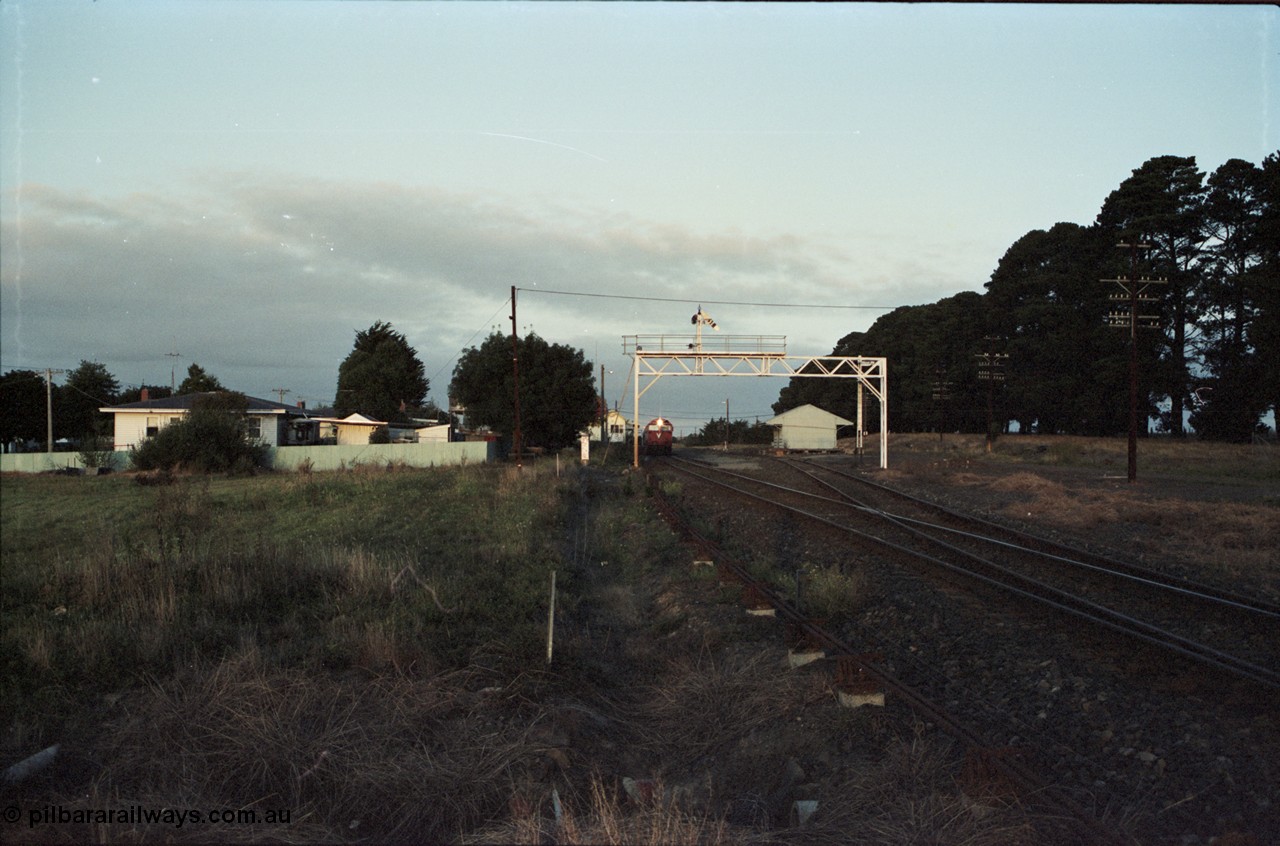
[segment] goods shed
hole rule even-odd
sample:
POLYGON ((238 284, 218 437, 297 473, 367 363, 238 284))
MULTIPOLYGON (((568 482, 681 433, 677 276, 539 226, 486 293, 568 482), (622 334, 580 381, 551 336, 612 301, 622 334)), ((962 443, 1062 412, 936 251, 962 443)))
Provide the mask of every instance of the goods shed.
POLYGON ((836 448, 838 425, 855 425, 850 421, 812 405, 806 404, 782 413, 768 420, 766 424, 776 428, 772 446, 781 449, 807 451, 830 451, 836 448))

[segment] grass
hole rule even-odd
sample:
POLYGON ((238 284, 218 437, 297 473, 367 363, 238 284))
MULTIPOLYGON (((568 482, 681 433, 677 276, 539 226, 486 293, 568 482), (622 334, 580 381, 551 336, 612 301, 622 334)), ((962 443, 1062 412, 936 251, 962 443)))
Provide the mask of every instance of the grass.
MULTIPOLYGON (((274 795, 290 798, 282 774, 291 766, 304 771, 314 756, 300 740, 317 700, 332 699, 359 682, 390 686, 400 692, 377 708, 406 709, 405 684, 426 690, 465 669, 472 681, 487 673, 490 685, 518 677, 541 656, 549 571, 560 564, 559 529, 565 507, 562 487, 537 468, 477 467, 423 471, 369 470, 327 474, 270 475, 247 479, 179 478, 173 485, 141 486, 124 477, 4 476, 0 536, 3 540, 0 713, 7 719, 0 753, 9 761, 56 742, 81 748, 131 743, 103 738, 103 710, 136 702, 127 722, 135 731, 159 730, 154 743, 175 750, 189 773, 192 755, 209 757, 208 775, 189 777, 206 786, 217 769, 252 770, 254 749, 295 746, 272 778, 274 795), (279 721, 295 720, 292 732, 249 719, 283 695, 274 707, 279 721), (210 753, 204 741, 243 735, 241 752, 210 753), (232 702, 230 710, 212 714, 209 704, 232 702), (200 738, 182 732, 203 725, 200 738)), ((100 789, 124 799, 131 777, 128 763, 115 765, 100 789)), ((361 731, 402 734, 412 714, 396 712, 361 731)), ((265 782, 246 792, 221 791, 218 796, 267 796, 265 782)), ((147 788, 153 796, 169 779, 163 768, 147 788)), ((559 587, 571 599, 574 579, 566 573, 559 587)))
MULTIPOLYGON (((891 434, 890 454, 897 451, 942 455, 952 460, 982 460, 1016 465, 1073 467, 1095 469, 1105 473, 1126 475, 1129 443, 1125 437, 1099 438, 1059 435, 1005 435, 997 438, 991 453, 986 453, 984 436, 953 434, 891 434)), ((1138 439, 1139 474, 1200 481, 1228 480, 1237 483, 1274 483, 1280 479, 1280 447, 1273 441, 1242 445, 1201 441, 1193 438, 1158 436, 1138 439)))
MULTIPOLYGON (((822 677, 779 685, 779 660, 718 634, 700 618, 712 587, 689 575, 688 554, 649 507, 642 485, 628 472, 553 475, 545 462, 519 471, 501 466, 416 470, 391 467, 233 479, 180 477, 173 485, 141 486, 124 477, 4 477, 0 511, 0 712, 5 719, 0 758, 6 764, 56 742, 64 746, 56 771, 5 795, 5 805, 83 809, 139 806, 290 812, 287 820, 220 828, 130 823, 0 828, 0 842, 290 842, 843 843, 854 830, 868 842, 1027 843, 1024 822, 999 810, 977 818, 951 781, 956 755, 912 735, 895 741, 885 716, 837 709, 822 677), (821 792, 822 808, 807 828, 787 828, 789 757, 844 773, 821 792), (555 568, 560 592, 555 665, 543 659, 548 576, 555 568), (616 775, 657 778, 654 802, 636 802, 619 789, 616 775), (671 636, 654 637, 654 600, 646 591, 675 597, 666 615, 671 636)), ((862 584, 831 572, 816 574, 806 596, 831 608, 862 600, 862 584)))

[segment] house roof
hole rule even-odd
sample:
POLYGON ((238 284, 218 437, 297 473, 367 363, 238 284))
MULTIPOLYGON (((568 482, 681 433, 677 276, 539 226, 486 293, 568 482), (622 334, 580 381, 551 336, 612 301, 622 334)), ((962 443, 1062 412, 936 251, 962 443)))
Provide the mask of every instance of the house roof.
POLYGON ((810 404, 805 404, 784 412, 766 421, 766 425, 782 425, 803 420, 815 421, 829 419, 832 425, 854 425, 853 422, 810 404))
MULTIPOLYGON (((150 412, 190 412, 199 399, 214 396, 217 392, 201 392, 103 407, 98 410, 108 413, 150 412)), ((297 416, 306 416, 305 410, 287 404, 246 396, 247 411, 252 414, 281 414, 297 416)))
POLYGON ((354 425, 387 426, 387 422, 373 419, 359 413, 353 413, 344 418, 328 417, 318 418, 321 422, 354 425))

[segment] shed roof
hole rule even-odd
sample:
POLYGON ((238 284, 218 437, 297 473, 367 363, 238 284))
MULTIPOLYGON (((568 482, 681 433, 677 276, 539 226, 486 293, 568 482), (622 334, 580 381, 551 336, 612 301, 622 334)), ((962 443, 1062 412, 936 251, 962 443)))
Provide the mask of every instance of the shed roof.
POLYGON ((830 425, 854 425, 852 422, 811 404, 805 404, 781 413, 766 421, 766 425, 782 425, 804 421, 811 425, 815 422, 827 417, 830 421, 830 425))
POLYGON ((353 425, 385 426, 389 424, 385 421, 379 421, 356 412, 351 414, 344 418, 329 417, 317 418, 320 422, 353 425))

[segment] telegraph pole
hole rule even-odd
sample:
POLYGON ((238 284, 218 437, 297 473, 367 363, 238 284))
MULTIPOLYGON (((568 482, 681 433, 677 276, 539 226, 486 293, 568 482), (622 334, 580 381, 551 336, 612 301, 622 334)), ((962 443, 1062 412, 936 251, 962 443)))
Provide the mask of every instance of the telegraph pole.
POLYGON ((987 382, 987 423, 986 452, 991 454, 995 437, 994 416, 994 387, 997 382, 1003 383, 1005 379, 1004 366, 1009 356, 1005 353, 995 352, 994 345, 1004 339, 988 336, 983 338, 990 346, 987 351, 974 355, 978 362, 978 380, 987 382))
POLYGON ((46 390, 47 422, 47 453, 53 453, 53 433, 51 379, 53 374, 65 374, 67 370, 45 368, 46 390))
MULTIPOLYGON (((176 394, 176 361, 171 362, 171 394, 176 394)), ((175 351, 164 354, 165 356, 175 359, 179 358, 181 354, 175 351)))
POLYGON ((605 378, 605 365, 600 364, 600 392, 599 417, 601 429, 601 441, 602 445, 608 443, 608 408, 606 403, 605 378))
POLYGON ((1152 245, 1135 239, 1132 243, 1121 241, 1116 247, 1130 250, 1130 276, 1100 281, 1117 283, 1123 293, 1108 296, 1112 301, 1123 302, 1127 311, 1121 310, 1108 313, 1107 318, 1109 325, 1129 329, 1129 422, 1128 445, 1128 482, 1136 482, 1137 474, 1138 383, 1137 328, 1158 328, 1159 316, 1139 314, 1139 306, 1156 302, 1157 298, 1145 292, 1152 284, 1167 284, 1167 279, 1142 277, 1137 276, 1138 251, 1151 249, 1152 245))
POLYGON ((274 388, 269 391, 279 394, 279 401, 282 405, 284 402, 284 395, 291 392, 291 390, 283 388, 274 388))
POLYGON ((951 400, 951 382, 946 379, 947 374, 945 367, 941 366, 935 368, 935 378, 932 388, 932 396, 938 416, 938 425, 939 443, 943 442, 947 419, 946 411, 947 405, 951 400))
POLYGON ((511 285, 511 297, 512 311, 511 315, 512 329, 512 353, 514 388, 514 422, 513 445, 518 470, 522 465, 521 460, 522 444, 519 388, 518 341, 516 317, 516 287, 511 285))

